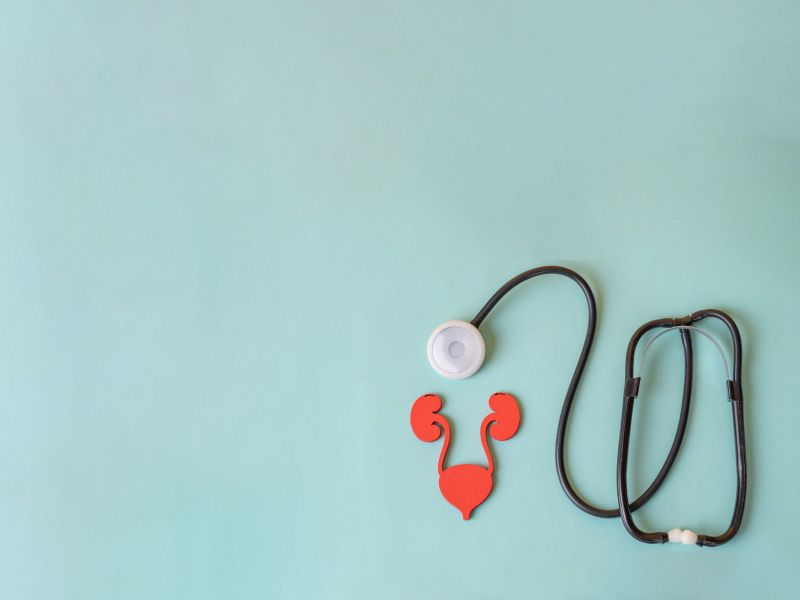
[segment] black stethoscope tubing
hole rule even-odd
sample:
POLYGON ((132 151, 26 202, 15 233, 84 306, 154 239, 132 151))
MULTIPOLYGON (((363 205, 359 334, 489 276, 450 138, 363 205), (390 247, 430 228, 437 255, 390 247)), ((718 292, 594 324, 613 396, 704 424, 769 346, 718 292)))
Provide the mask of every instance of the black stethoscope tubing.
MULTIPOLYGON (((606 509, 591 505, 576 492, 567 474, 564 460, 566 433, 569 417, 578 385, 585 368, 594 338, 596 327, 596 303, 594 295, 588 283, 576 272, 564 267, 556 266, 542 266, 524 272, 511 279, 498 289, 470 322, 478 328, 495 305, 510 291, 518 285, 540 275, 555 274, 567 277, 579 285, 585 296, 588 308, 588 322, 584 342, 563 403, 557 429, 556 442, 556 468, 560 484, 565 493, 578 508, 591 515, 603 518, 611 518, 620 516, 620 508, 606 509)), ((644 505, 660 487, 673 465, 681 446, 687 423, 691 397, 693 373, 693 356, 691 336, 687 330, 680 330, 685 360, 684 383, 680 416, 671 448, 658 474, 642 495, 627 506, 628 514, 644 505)), ((662 320, 666 325, 667 320, 662 320)))

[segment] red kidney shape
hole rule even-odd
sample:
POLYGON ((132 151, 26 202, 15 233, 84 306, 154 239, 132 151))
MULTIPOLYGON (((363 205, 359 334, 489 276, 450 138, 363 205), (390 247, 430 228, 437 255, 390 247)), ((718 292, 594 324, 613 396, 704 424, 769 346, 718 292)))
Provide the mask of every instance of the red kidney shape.
POLYGON ((504 441, 509 439, 514 436, 518 429, 520 422, 520 411, 516 399, 511 395, 507 393, 494 393, 489 400, 489 406, 494 412, 487 419, 494 416, 494 421, 489 429, 489 433, 493 439, 500 441, 504 441))
POLYGON ((437 414, 442 407, 442 400, 437 394, 426 394, 418 398, 413 405, 410 416, 411 427, 416 437, 425 442, 432 442, 438 440, 442 433, 442 428, 435 423, 440 423, 445 420, 443 416, 437 414))

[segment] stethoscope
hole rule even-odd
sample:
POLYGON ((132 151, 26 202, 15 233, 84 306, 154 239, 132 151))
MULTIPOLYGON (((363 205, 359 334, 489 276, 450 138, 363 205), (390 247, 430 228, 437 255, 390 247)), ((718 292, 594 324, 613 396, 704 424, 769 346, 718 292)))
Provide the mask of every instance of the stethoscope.
MULTIPOLYGON (((596 326, 596 302, 591 288, 582 276, 568 268, 557 266, 543 266, 523 272, 501 286, 470 322, 454 320, 445 322, 434 330, 428 341, 427 353, 430 364, 439 374, 452 379, 462 379, 473 375, 481 366, 485 357, 485 344, 479 328, 487 316, 503 297, 521 283, 540 275, 555 274, 567 277, 576 283, 584 293, 588 309, 588 323, 583 345, 563 402, 556 433, 556 469, 561 486, 567 496, 578 508, 591 515, 602 518, 621 517, 627 531, 638 540, 649 543, 678 542, 703 546, 717 546, 732 539, 740 527, 744 508, 746 487, 745 444, 741 378, 741 339, 737 326, 731 317, 718 309, 706 309, 685 317, 660 319, 645 324, 635 332, 628 347, 617 469, 618 508, 601 508, 591 505, 577 493, 566 472, 564 453, 567 426, 576 391, 585 368, 594 338, 596 326), (732 403, 737 467, 737 493, 733 518, 729 529, 719 536, 701 535, 675 528, 667 532, 648 533, 638 529, 631 514, 649 501, 663 483, 674 463, 682 443, 688 419, 693 376, 692 330, 711 340, 722 355, 726 374, 729 399, 732 403), (640 497, 631 502, 628 496, 626 479, 633 400, 637 395, 647 351, 660 336, 674 329, 679 331, 684 353, 684 381, 680 416, 670 450, 659 472, 640 497), (733 341, 733 372, 729 376, 727 361, 721 346, 712 335, 693 325, 707 317, 719 319, 727 326, 733 341), (639 376, 633 377, 633 364, 638 344, 645 334, 656 328, 666 328, 649 341, 642 354, 639 376)), ((456 501, 481 503, 491 491, 491 469, 488 470, 488 489, 475 493, 478 477, 454 483, 455 475, 469 475, 468 468, 475 470, 476 465, 458 465, 449 469, 444 467, 445 454, 449 443, 450 427, 438 412, 442 407, 441 398, 428 394, 419 398, 412 409, 411 421, 415 434, 424 441, 435 441, 439 436, 437 426, 445 432, 445 442, 439 461, 440 487, 446 498, 469 516, 456 501), (457 493, 475 497, 452 499, 457 493)), ((492 420, 495 410, 482 424, 484 447, 491 466, 491 456, 485 442, 486 432, 492 435, 492 420)), ((494 427, 509 428, 498 415, 494 427)), ((514 405, 517 415, 511 436, 518 426, 518 408, 514 405)), ((510 398, 509 402, 514 400, 509 394, 494 394, 510 398)))

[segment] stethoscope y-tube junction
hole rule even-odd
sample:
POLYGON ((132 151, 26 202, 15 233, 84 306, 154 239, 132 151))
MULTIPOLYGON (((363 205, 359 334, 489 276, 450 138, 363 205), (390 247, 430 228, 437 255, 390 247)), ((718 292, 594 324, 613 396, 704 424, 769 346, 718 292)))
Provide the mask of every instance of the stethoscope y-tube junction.
MULTIPOLYGON (((647 543, 663 543, 670 541, 701 546, 718 546, 731 540, 739 530, 743 516, 746 492, 746 465, 742 386, 741 379, 742 353, 741 336, 735 322, 729 315, 718 309, 705 309, 679 319, 668 318, 651 321, 641 326, 633 335, 628 345, 625 370, 626 374, 624 390, 617 467, 617 490, 621 519, 627 531, 638 540, 647 543), (687 530, 673 529, 669 532, 646 532, 640 529, 633 520, 632 512, 637 506, 629 500, 627 484, 627 467, 634 399, 638 396, 640 377, 634 377, 634 359, 639 342, 646 333, 656 328, 679 329, 682 336, 694 329, 693 324, 709 317, 717 319, 724 323, 730 333, 733 349, 733 370, 726 382, 729 401, 732 409, 737 471, 737 491, 732 519, 727 530, 719 535, 696 534, 687 530)), ((682 407, 681 418, 685 418, 682 407)), ((707 334, 698 328, 699 333, 707 334)))

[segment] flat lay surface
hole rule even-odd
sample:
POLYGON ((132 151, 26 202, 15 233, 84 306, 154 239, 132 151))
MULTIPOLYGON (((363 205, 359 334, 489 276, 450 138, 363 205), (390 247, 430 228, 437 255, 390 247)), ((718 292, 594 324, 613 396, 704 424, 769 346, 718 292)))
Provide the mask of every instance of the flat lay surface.
MULTIPOLYGON (((247 2, 67 3, 3 2, 0 44, 0 597, 29 599, 470 598, 795 598, 800 450, 797 299, 800 295, 800 4, 788 2, 602 3, 247 2), (429 364, 425 346, 434 327, 450 319, 469 321, 502 283, 523 270, 550 263, 571 267, 588 279, 598 299, 598 333, 573 409, 565 458, 574 484, 586 499, 605 508, 616 506, 615 474, 626 348, 633 330, 646 321, 713 307, 729 312, 741 328, 749 482, 743 529, 720 548, 639 544, 616 519, 595 519, 575 508, 560 489, 554 465, 556 421, 586 331, 586 303, 575 282, 550 274, 525 283, 506 296, 481 325, 487 351, 482 369, 465 380, 444 379, 429 364), (447 462, 485 464, 480 427, 496 391, 514 395, 522 417, 513 438, 490 442, 495 462, 491 495, 465 520, 439 491, 437 465, 442 440, 424 443, 411 430, 411 407, 421 394, 439 394, 453 433, 447 462)), ((733 432, 722 363, 713 343, 695 334, 695 386, 685 443, 665 485, 635 517, 642 529, 719 534, 730 521, 736 485, 733 432)), ((655 476, 669 448, 679 413, 684 361, 678 332, 669 332, 650 347, 634 415, 628 487, 637 496, 655 476)), ((722 327, 703 323, 729 353, 722 327)))

